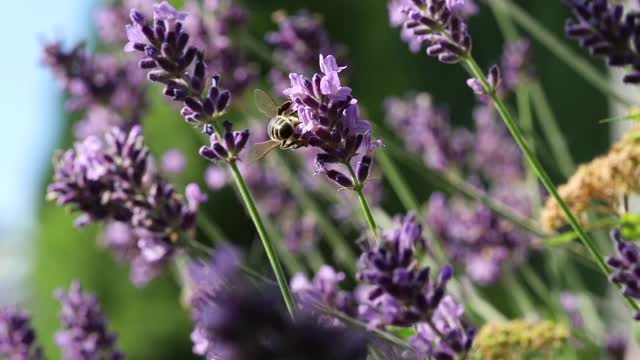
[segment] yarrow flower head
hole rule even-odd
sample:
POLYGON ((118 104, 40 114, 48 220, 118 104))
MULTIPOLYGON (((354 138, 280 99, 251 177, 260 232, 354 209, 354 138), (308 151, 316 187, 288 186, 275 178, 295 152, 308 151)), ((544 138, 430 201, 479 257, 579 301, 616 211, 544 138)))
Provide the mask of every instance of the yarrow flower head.
POLYGON ((36 342, 36 334, 31 324, 31 318, 26 312, 17 307, 5 307, 0 309, 0 357, 10 360, 39 360, 44 359, 42 348, 36 342))
POLYGON ((137 284, 144 284, 156 275, 164 268, 182 238, 181 234, 190 231, 194 228, 199 204, 207 199, 195 184, 190 184, 185 191, 186 200, 175 191, 174 187, 158 176, 150 165, 149 151, 144 143, 140 127, 136 126, 127 134, 116 127, 105 136, 104 140, 92 136, 76 144, 74 148, 62 154, 55 167, 54 181, 48 188, 47 198, 56 201, 59 206, 68 205, 82 214, 75 223, 82 225, 98 221, 117 221, 127 224, 135 235, 133 244, 113 243, 117 252, 128 254, 125 258, 133 263, 132 280, 137 284))
POLYGON ((58 289, 56 296, 62 304, 61 320, 64 326, 56 335, 56 343, 62 350, 64 359, 75 360, 83 360, 87 359, 96 360, 118 360, 126 358, 117 348, 116 336, 108 329, 108 325, 101 308, 95 296, 84 292, 78 282, 73 282, 68 292, 58 289))
POLYGON ((342 85, 338 74, 347 67, 337 65, 335 58, 330 55, 326 57, 320 54, 320 65, 321 73, 317 73, 310 79, 303 75, 295 73, 290 74, 291 87, 285 90, 284 94, 289 97, 292 102, 291 108, 296 111, 302 123, 295 128, 295 134, 302 145, 314 147, 319 150, 315 160, 318 173, 324 173, 338 184, 346 188, 353 187, 356 180, 361 185, 369 175, 369 170, 375 149, 383 145, 381 141, 372 139, 371 126, 367 120, 361 119, 357 100, 351 96, 351 89, 342 85), (360 155, 360 161, 355 172, 360 174, 357 179, 352 179, 338 170, 325 166, 331 164, 341 164, 351 168, 353 159, 360 155))
MULTIPOLYGON (((285 11, 278 11, 272 15, 278 27, 278 31, 266 34, 266 42, 274 48, 274 56, 283 67, 289 71, 308 76, 312 76, 316 67, 317 59, 320 54, 340 54, 339 47, 332 43, 328 33, 324 27, 321 16, 303 10, 289 16, 285 11)), ((289 87, 289 82, 282 70, 272 69, 269 75, 276 91, 280 93, 289 87)))
POLYGON ((564 2, 573 12, 575 19, 568 19, 566 26, 566 33, 569 37, 579 40, 582 47, 586 48, 595 56, 606 57, 610 66, 631 67, 631 72, 624 77, 624 82, 635 84, 640 83, 640 56, 639 51, 640 35, 640 14, 635 11, 625 12, 624 6, 620 4, 613 4, 606 0, 565 0, 564 2))
POLYGON ((389 9, 391 25, 395 27, 402 26, 402 39, 409 43, 411 50, 416 52, 426 46, 427 55, 437 57, 441 62, 450 64, 457 63, 471 51, 472 41, 468 32, 464 12, 468 0, 390 0, 389 9))

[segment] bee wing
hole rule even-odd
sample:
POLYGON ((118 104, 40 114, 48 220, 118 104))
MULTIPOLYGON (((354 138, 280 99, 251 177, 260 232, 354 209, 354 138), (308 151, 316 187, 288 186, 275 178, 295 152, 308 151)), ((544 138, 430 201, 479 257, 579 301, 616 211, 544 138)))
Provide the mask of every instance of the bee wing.
POLYGON ((256 105, 260 111, 268 117, 271 118, 278 115, 278 106, 273 98, 264 91, 260 89, 256 89, 254 92, 254 96, 256 105))
POLYGON ((268 141, 262 142, 254 144, 248 151, 245 157, 246 160, 251 163, 255 162, 261 159, 280 146, 280 141, 270 140, 268 141))

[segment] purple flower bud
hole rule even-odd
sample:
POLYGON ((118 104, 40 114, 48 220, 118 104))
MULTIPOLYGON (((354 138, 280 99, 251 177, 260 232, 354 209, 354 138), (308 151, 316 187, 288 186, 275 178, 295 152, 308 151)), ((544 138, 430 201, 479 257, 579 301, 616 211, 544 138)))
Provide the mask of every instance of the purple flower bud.
POLYGON ((326 173, 327 177, 332 180, 340 186, 344 188, 350 188, 354 185, 351 179, 344 174, 338 171, 333 169, 330 169, 326 171, 326 173))
POLYGON ((369 156, 363 156, 361 160, 357 163, 356 170, 356 174, 357 178, 360 183, 364 183, 367 179, 369 175, 372 161, 372 158, 369 156))
POLYGON ((480 96, 488 94, 487 93, 483 83, 479 80, 475 78, 471 78, 467 80, 467 85, 472 89, 475 94, 480 96))

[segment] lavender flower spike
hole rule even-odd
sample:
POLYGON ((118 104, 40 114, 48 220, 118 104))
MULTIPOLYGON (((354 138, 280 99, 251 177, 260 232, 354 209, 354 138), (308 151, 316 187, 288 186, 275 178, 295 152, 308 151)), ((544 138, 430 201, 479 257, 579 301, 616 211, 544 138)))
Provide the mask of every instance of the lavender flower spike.
POLYGON ((34 330, 31 325, 31 320, 29 315, 21 309, 17 307, 6 307, 0 309, 0 357, 10 360, 39 360, 44 358, 42 348, 36 344, 36 335, 34 330))
POLYGON ((353 179, 330 165, 341 164, 348 168, 352 166, 352 161, 360 156, 361 167, 360 177, 366 180, 369 171, 368 166, 372 160, 372 156, 375 149, 383 145, 379 140, 371 141, 370 124, 367 120, 361 119, 358 101, 352 97, 350 88, 342 85, 338 74, 347 67, 338 66, 334 57, 320 55, 320 65, 321 73, 317 73, 310 79, 303 75, 295 73, 290 74, 291 87, 285 90, 284 94, 292 100, 292 109, 297 112, 301 122, 295 129, 295 133, 301 146, 310 146, 320 150, 316 157, 315 162, 318 173, 324 173, 332 180, 341 186, 347 188, 363 184, 353 184, 358 179, 353 179))
POLYGON ((68 293, 58 289, 56 296, 62 304, 61 320, 64 326, 56 335, 56 343, 62 350, 66 360, 103 360, 118 360, 126 358, 117 348, 116 337, 108 328, 107 322, 96 297, 83 291, 78 281, 72 283, 68 293))
POLYGON ((219 139, 217 134, 211 134, 211 142, 210 146, 202 146, 199 152, 201 156, 210 161, 220 160, 231 161, 236 161, 239 157, 240 153, 245 147, 249 138, 249 129, 245 129, 242 131, 232 131, 232 125, 229 121, 225 121, 223 125, 225 129, 225 133, 222 135, 222 139, 219 139))
MULTIPOLYGON (((609 279, 614 283, 622 286, 624 295, 636 299, 640 299, 640 277, 637 270, 640 269, 640 249, 633 243, 626 241, 622 237, 622 235, 618 228, 611 231, 611 237, 616 243, 616 248, 619 256, 612 256, 607 259, 607 263, 615 270, 609 279)), ((637 313, 633 319, 640 321, 640 313, 637 313)))
POLYGON ((428 55, 436 57, 442 62, 449 64, 457 63, 471 51, 472 41, 467 29, 467 24, 461 12, 465 5, 465 0, 390 0, 389 9, 391 25, 395 27, 402 26, 401 38, 409 43, 411 50, 416 52, 426 45, 428 55))
POLYGON ((624 82, 634 84, 640 83, 640 55, 639 51, 640 37, 640 14, 635 11, 626 12, 622 4, 612 4, 607 0, 564 0, 565 4, 570 8, 576 19, 568 19, 566 26, 567 36, 579 40, 582 46, 590 51, 592 55, 606 57, 610 66, 623 66, 631 65, 632 71, 624 77, 624 82))

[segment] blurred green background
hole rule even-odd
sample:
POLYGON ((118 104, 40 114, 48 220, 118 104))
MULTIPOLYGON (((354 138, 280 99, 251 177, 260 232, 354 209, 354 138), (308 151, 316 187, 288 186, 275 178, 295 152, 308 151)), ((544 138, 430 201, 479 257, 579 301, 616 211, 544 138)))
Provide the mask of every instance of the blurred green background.
MULTIPOLYGON (((180 306, 178 286, 170 273, 152 282, 147 288, 135 289, 126 278, 128 269, 115 263, 109 253, 95 245, 98 228, 90 227, 79 231, 72 226, 75 215, 44 201, 39 206, 33 279, 28 285, 31 291, 26 306, 32 310, 39 336, 51 358, 58 358, 57 350, 53 345, 53 335, 58 325, 57 319, 59 307, 52 295, 54 288, 67 287, 72 279, 80 279, 86 288, 96 292, 111 320, 112 327, 120 334, 122 346, 131 359, 185 359, 191 357, 190 324, 187 312, 180 306)), ((411 90, 431 92, 438 103, 447 104, 455 122, 459 124, 470 124, 474 96, 465 86, 466 75, 459 66, 442 65, 423 53, 412 54, 399 38, 399 30, 389 28, 385 1, 339 0, 307 1, 301 0, 245 0, 244 4, 251 10, 251 34, 260 39, 266 31, 275 29, 269 15, 274 11, 283 8, 292 12, 302 7, 323 14, 328 29, 335 41, 346 44, 351 65, 349 74, 351 87, 374 121, 382 120, 382 102, 385 97, 403 94, 411 90)), ((606 99, 540 46, 536 46, 538 71, 574 155, 578 161, 585 161, 608 148, 609 135, 604 126, 596 124, 596 120, 607 116, 608 110, 606 99)), ((153 152, 159 154, 170 148, 177 148, 194 155, 200 145, 176 112, 158 97, 154 97, 153 111, 145 121, 145 134, 153 152)), ((474 41, 474 54, 484 67, 499 61, 503 41, 490 11, 483 6, 481 16, 472 19, 470 25, 474 41)), ((231 192, 226 190, 214 195, 206 215, 219 219, 225 230, 233 239, 253 239, 252 230, 231 192)), ((518 1, 555 34, 561 35, 568 13, 560 1, 518 1)), ((200 181, 205 162, 192 155, 189 159, 189 169, 179 181, 200 181)), ((67 148, 71 143, 70 125, 73 119, 66 118, 64 135, 57 142, 57 148, 67 148)), ((402 210, 401 205, 390 195, 384 207, 390 214, 402 210)), ((427 200, 429 191, 416 178, 412 184, 423 200, 427 200)), ((41 180, 40 193, 44 198, 44 189, 51 176, 50 170, 41 180)))

